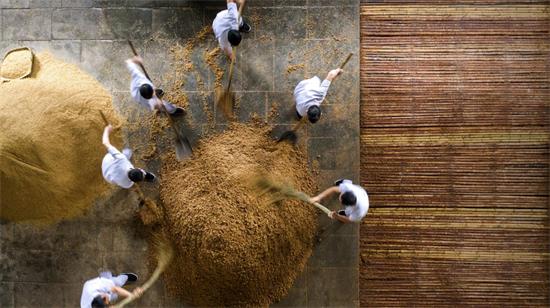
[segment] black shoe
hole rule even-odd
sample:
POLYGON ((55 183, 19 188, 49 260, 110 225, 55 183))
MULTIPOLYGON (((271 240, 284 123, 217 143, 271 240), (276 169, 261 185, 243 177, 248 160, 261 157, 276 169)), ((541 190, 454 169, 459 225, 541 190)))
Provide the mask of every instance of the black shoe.
POLYGON ((149 172, 146 172, 146 174, 144 180, 147 182, 154 182, 156 178, 157 177, 153 174, 149 172))
POLYGON ((244 19, 243 17, 243 23, 239 28, 239 32, 249 33, 251 31, 251 27, 244 19))
POLYGON ((121 275, 126 275, 128 278, 126 283, 132 283, 137 281, 138 279, 138 275, 134 273, 121 273, 121 275))
POLYGON ((170 116, 178 117, 186 115, 186 113, 184 109, 180 107, 177 107, 175 111, 169 115, 172 115, 170 116))

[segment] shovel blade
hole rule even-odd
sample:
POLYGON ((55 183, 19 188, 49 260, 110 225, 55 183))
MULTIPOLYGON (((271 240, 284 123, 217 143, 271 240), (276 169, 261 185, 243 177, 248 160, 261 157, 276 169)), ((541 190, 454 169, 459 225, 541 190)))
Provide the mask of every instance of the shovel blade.
POLYGON ((219 89, 217 97, 217 105, 218 109, 222 111, 227 119, 231 119, 233 116, 234 97, 234 93, 229 90, 230 89, 224 90, 219 89))
POLYGON ((183 137, 182 139, 177 138, 174 140, 176 156, 177 160, 184 160, 189 159, 192 155, 192 149, 190 144, 187 138, 183 137))
POLYGON ((281 142, 282 141, 286 141, 294 145, 296 144, 298 138, 296 132, 294 131, 286 131, 281 135, 277 141, 277 143, 281 142))

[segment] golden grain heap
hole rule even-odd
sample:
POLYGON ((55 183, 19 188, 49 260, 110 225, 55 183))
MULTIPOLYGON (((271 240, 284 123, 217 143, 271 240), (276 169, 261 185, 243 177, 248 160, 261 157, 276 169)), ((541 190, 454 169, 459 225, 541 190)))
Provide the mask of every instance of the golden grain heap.
POLYGON ((275 179, 290 184, 299 189, 310 193, 316 188, 307 164, 307 158, 304 153, 287 144, 276 144, 269 138, 267 129, 243 124, 232 124, 227 131, 204 139, 196 150, 192 160, 181 162, 170 159, 163 165, 161 194, 167 213, 166 228, 176 249, 176 258, 164 276, 168 290, 184 301, 197 306, 265 306, 277 301, 287 294, 296 277, 303 269, 311 253, 316 226, 316 212, 310 205, 294 201, 285 201, 269 204, 267 195, 260 196, 249 186, 251 178, 258 173, 266 173, 275 179))
MULTIPOLYGON (((34 56, 33 71, 29 78, 9 81, 0 85, 0 167, 0 218, 18 222, 22 221, 43 224, 51 223, 82 214, 107 187, 101 175, 101 161, 105 152, 101 143, 103 123, 99 113, 101 109, 114 123, 118 122, 112 106, 112 99, 108 92, 93 78, 74 65, 65 63, 56 59, 48 53, 41 53, 34 56)), ((3 65, 12 66, 8 62, 3 65)))

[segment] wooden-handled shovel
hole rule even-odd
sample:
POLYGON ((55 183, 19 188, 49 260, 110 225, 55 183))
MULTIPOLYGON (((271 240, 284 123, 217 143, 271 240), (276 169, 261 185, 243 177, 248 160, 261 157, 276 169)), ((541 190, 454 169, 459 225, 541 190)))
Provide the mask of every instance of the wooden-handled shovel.
MULTIPOLYGON (((304 116, 291 130, 283 132, 283 134, 281 135, 277 141, 277 143, 283 141, 287 141, 293 144, 295 144, 296 143, 298 138, 296 133, 307 121, 304 116)), ((353 53, 349 53, 349 54, 339 67, 342 70, 349 61, 353 55, 353 53)))
MULTIPOLYGON (((235 46, 232 51, 233 56, 230 63, 229 72, 228 83, 226 89, 218 89, 217 97, 216 102, 217 100, 217 106, 224 114, 228 119, 232 118, 233 114, 234 97, 234 93, 231 91, 231 87, 234 69, 237 53, 237 47, 235 46)), ((239 8, 239 18, 242 18, 242 12, 245 5, 245 1, 243 1, 239 8)))
MULTIPOLYGON (((176 156, 177 160, 183 160, 189 158, 192 154, 192 149, 189 140, 185 136, 181 135, 176 126, 173 120, 164 105, 160 98, 157 97, 155 98, 161 102, 158 102, 161 107, 161 111, 165 113, 174 132, 176 136, 174 140, 176 156)), ((131 41, 128 40, 128 43, 134 55, 139 56, 131 41)), ((151 80, 143 64, 139 63, 139 65, 146 77, 151 80)))

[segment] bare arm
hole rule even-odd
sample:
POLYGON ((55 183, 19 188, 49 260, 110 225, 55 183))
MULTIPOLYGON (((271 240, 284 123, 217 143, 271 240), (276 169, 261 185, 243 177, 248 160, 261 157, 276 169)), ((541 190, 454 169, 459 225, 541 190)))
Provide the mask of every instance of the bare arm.
POLYGON ((326 78, 324 79, 331 81, 331 82, 338 76, 343 72, 343 70, 339 68, 332 70, 328 73, 326 78))
POLYGON ((315 197, 311 198, 311 201, 314 202, 319 202, 323 199, 333 194, 338 193, 340 192, 338 187, 336 186, 334 186, 327 189, 315 197))
POLYGON ((109 136, 113 129, 112 125, 110 124, 104 128, 104 130, 102 138, 102 142, 107 148, 111 146, 112 146, 110 142, 109 136))
POLYGON ((130 292, 123 288, 115 286, 111 290, 116 293, 120 296, 124 298, 132 296, 138 296, 142 294, 143 292, 144 291, 140 288, 139 287, 133 290, 135 291, 131 292, 130 292))

